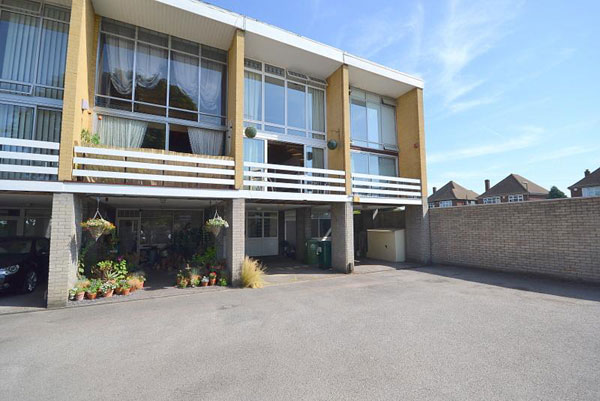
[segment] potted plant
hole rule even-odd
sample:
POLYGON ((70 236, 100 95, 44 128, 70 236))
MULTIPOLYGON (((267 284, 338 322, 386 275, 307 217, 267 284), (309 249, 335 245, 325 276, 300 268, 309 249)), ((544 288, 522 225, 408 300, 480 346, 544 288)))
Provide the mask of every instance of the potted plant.
POLYGON ((84 299, 85 293, 85 289, 80 287, 78 287, 75 292, 75 296, 74 300, 77 301, 81 301, 84 299))
POLYGON ((209 273, 209 285, 213 286, 214 285, 216 284, 217 277, 217 273, 214 271, 213 271, 209 273))
POLYGON ((217 215, 215 215, 215 217, 208 220, 205 225, 206 229, 210 232, 216 237, 218 236, 222 228, 228 228, 229 226, 228 222, 221 217, 217 215))
POLYGON ((121 295, 126 296, 130 294, 131 288, 130 284, 126 281, 128 280, 121 280, 119 283, 120 296, 121 295))
POLYGON ((207 276, 203 276, 201 280, 201 286, 204 287, 208 286, 209 282, 209 278, 207 276))
POLYGON ((195 267, 189 270, 189 282, 192 287, 195 287, 200 285, 201 278, 202 276, 199 268, 195 267))
POLYGON ((127 278, 127 283, 129 284, 131 293, 132 292, 135 292, 138 288, 140 283, 137 277, 132 275, 127 278))
POLYGON ((181 288, 185 288, 188 286, 189 282, 189 278, 188 274, 184 271, 180 270, 176 277, 176 283, 177 287, 181 288))
POLYGON ((96 241, 103 235, 107 233, 112 232, 115 228, 114 224, 106 220, 101 217, 95 217, 81 223, 81 226, 84 230, 89 232, 92 237, 96 241))
POLYGON ((137 271, 132 274, 132 277, 135 277, 137 281, 136 282, 137 288, 135 289, 143 289, 145 281, 146 281, 145 274, 143 271, 137 271))
POLYGON ((224 287, 228 285, 227 280, 226 278, 222 277, 218 280, 218 285, 224 287))
POLYGON ((96 299, 101 283, 97 280, 92 280, 89 285, 86 289, 85 294, 88 299, 92 300, 96 299))
POLYGON ((100 290, 101 292, 104 297, 112 297, 115 289, 116 289, 117 285, 113 280, 105 282, 101 285, 100 290))

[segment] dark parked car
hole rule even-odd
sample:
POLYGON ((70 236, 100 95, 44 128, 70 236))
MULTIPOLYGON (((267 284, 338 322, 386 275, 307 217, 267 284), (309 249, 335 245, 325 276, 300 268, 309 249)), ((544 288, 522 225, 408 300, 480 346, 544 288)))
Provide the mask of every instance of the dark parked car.
POLYGON ((47 279, 49 256, 49 239, 38 237, 6 237, 0 239, 0 291, 5 290, 14 290, 28 293, 34 291, 40 281, 47 279))

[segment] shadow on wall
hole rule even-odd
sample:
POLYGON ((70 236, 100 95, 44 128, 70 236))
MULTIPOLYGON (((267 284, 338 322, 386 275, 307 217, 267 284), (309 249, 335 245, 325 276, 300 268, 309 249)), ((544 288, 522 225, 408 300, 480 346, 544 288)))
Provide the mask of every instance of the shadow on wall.
POLYGON ((600 284, 594 284, 563 280, 556 278, 543 277, 530 274, 499 271, 491 271, 487 269, 474 268, 470 267, 444 266, 437 265, 437 266, 418 267, 414 271, 440 276, 518 290, 540 293, 564 297, 600 302, 600 284))

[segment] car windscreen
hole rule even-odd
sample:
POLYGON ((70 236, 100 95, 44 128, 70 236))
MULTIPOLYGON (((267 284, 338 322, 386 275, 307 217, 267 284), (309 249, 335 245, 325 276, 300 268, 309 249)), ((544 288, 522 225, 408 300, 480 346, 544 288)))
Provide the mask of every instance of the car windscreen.
POLYGON ((13 254, 27 254, 31 251, 32 240, 6 240, 4 241, 0 241, 0 255, 13 254))

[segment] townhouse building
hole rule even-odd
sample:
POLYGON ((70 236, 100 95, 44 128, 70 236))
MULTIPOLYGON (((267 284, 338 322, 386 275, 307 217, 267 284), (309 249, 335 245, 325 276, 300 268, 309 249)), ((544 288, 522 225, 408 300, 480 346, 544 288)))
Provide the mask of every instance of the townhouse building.
POLYGON ((168 243, 182 227, 199 227, 217 212, 229 222, 219 245, 233 283, 238 283, 243 255, 260 256, 279 254, 281 241, 294 242, 297 258, 305 254, 304 245, 309 237, 327 235, 331 238, 333 269, 349 274, 354 268, 353 214, 356 209, 404 208, 408 259, 420 262, 429 260, 423 97, 423 81, 332 47, 206 3, 189 0, 0 0, 0 235, 37 235, 51 238, 47 306, 63 306, 76 276, 82 237, 80 222, 98 209, 116 224, 122 251, 139 255, 168 243))

